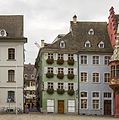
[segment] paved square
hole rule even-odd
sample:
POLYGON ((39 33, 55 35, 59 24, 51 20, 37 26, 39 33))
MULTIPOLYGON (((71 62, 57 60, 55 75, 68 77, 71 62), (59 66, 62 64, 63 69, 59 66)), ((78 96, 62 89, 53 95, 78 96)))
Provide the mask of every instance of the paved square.
POLYGON ((30 114, 17 114, 19 115, 11 114, 1 114, 0 116, 0 120, 118 120, 119 118, 109 117, 94 116, 87 116, 73 115, 69 115, 65 114, 67 115, 63 114, 64 115, 60 114, 41 114, 35 113, 37 114, 32 113, 34 114, 28 113, 30 114))

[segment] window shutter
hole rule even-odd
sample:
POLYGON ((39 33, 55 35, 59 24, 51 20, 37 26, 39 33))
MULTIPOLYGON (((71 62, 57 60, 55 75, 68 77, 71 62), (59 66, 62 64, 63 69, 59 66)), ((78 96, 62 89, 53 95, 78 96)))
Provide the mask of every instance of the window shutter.
POLYGON ((68 68, 64 68, 64 75, 67 75, 68 73, 68 68))
POLYGON ((47 87, 47 82, 44 82, 44 90, 48 90, 47 89, 48 85, 47 87))
POLYGON ((67 61, 68 59, 68 54, 64 54, 64 61, 67 61))
POLYGON ((44 74, 48 73, 47 72, 47 67, 44 67, 44 74))
POLYGON ((68 83, 64 83, 64 89, 67 90, 68 90, 68 83))
POLYGON ((77 61, 77 56, 78 55, 74 54, 74 61, 77 61))
POLYGON ((44 53, 44 59, 47 60, 48 58, 48 53, 44 53))
POLYGON ((54 82, 54 90, 57 90, 58 86, 56 82, 54 82))
POLYGON ((77 75, 77 68, 74 68, 74 75, 77 75))

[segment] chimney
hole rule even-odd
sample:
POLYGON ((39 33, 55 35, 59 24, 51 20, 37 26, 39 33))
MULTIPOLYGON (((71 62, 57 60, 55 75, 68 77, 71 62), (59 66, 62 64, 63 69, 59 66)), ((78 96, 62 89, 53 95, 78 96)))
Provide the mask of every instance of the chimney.
POLYGON ((44 47, 44 40, 41 40, 41 48, 44 47))
POLYGON ((73 17, 73 23, 77 23, 77 16, 75 14, 73 17))

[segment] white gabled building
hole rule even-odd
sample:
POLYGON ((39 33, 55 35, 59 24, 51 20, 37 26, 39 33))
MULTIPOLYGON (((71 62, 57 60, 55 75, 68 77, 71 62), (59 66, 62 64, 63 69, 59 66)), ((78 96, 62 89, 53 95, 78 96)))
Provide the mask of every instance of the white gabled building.
POLYGON ((24 63, 24 43, 28 42, 27 41, 27 38, 24 37, 23 32, 23 16, 21 15, 15 15, 11 16, 11 15, 9 16, 0 16, 0 106, 1 110, 3 107, 10 109, 11 111, 15 109, 15 107, 17 107, 23 110, 23 83, 24 77, 23 79, 24 63))

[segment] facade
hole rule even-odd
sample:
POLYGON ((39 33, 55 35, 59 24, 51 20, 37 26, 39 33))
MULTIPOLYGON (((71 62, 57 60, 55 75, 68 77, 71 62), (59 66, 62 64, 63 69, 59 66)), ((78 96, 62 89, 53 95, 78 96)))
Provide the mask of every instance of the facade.
POLYGON ((12 111, 16 110, 14 109, 17 108, 23 110, 23 79, 24 61, 24 43, 28 42, 27 41, 23 34, 23 16, 16 15, 14 16, 0 16, 0 108, 10 109, 8 110, 12 111))
POLYGON ((119 117, 119 24, 118 22, 117 33, 116 40, 117 38, 115 48, 113 54, 109 63, 109 65, 111 69, 111 70, 110 77, 111 75, 110 80, 110 85, 109 83, 110 88, 112 88, 114 92, 114 113, 115 117, 119 117))
POLYGON ((29 110, 29 111, 33 112, 36 111, 36 86, 35 77, 36 71, 34 65, 33 65, 29 63, 30 64, 25 64, 24 67, 24 105, 25 111, 27 107, 29 110))
POLYGON ((42 112, 68 113, 74 113, 90 115, 113 115, 113 93, 112 89, 108 86, 109 78, 109 73, 110 69, 108 65, 109 58, 112 54, 113 50, 109 37, 107 29, 107 22, 81 22, 77 21, 77 16, 74 16, 71 22, 70 30, 68 34, 60 36, 59 38, 55 39, 52 44, 46 44, 41 42, 43 46, 39 51, 38 56, 36 60, 37 76, 38 76, 37 81, 39 87, 38 92, 39 99, 40 103, 40 107, 42 108, 42 112), (74 85, 73 89, 75 94, 71 96, 67 94, 68 90, 70 89, 72 85, 74 85), (65 90, 65 93, 59 96, 58 89, 61 88, 65 90), (71 81, 67 76, 73 72, 74 77, 71 81), (72 66, 67 64, 70 59, 75 62, 72 66), (63 73, 63 78, 58 78, 62 76, 63 73), (61 62, 59 65, 59 61, 61 62))

